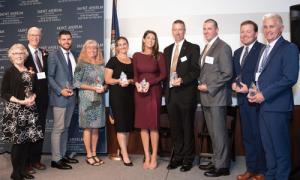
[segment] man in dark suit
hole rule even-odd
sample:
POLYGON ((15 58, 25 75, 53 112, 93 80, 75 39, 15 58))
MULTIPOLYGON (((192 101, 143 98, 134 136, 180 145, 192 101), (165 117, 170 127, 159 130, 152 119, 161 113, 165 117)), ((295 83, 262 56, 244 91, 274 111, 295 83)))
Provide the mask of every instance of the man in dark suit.
POLYGON ((247 180, 254 177, 256 179, 262 179, 266 169, 265 164, 264 152, 263 149, 259 130, 258 111, 258 104, 254 103, 250 103, 247 98, 247 93, 248 95, 250 85, 254 82, 254 74, 259 55, 261 50, 264 46, 263 44, 257 41, 258 27, 256 23, 252 21, 248 20, 241 23, 240 30, 240 39, 243 46, 238 49, 234 52, 233 60, 234 68, 232 88, 237 94, 237 99, 239 107, 241 119, 242 135, 243 142, 245 149, 246 161, 246 165, 247 169, 245 173, 238 175, 237 180, 247 180))
MULTIPOLYGON (((37 122, 42 128, 43 134, 45 131, 46 117, 47 113, 48 103, 48 91, 47 74, 46 76, 47 68, 47 60, 48 54, 46 50, 39 48, 39 46, 42 34, 42 30, 37 27, 32 27, 28 29, 27 35, 28 43, 27 49, 30 54, 25 62, 25 66, 29 69, 33 70, 35 73, 35 78, 36 100, 35 100, 39 117, 37 122)), ((46 166, 41 162, 41 158, 43 146, 43 138, 37 142, 30 144, 29 153, 29 158, 27 161, 27 170, 30 175, 36 172, 33 168, 40 170, 46 169, 46 166)))
POLYGON ((73 92, 72 83, 73 85, 73 77, 76 65, 76 61, 74 55, 71 51, 72 40, 72 36, 70 32, 62 29, 59 33, 58 41, 59 45, 58 49, 51 54, 50 54, 48 62, 48 80, 50 87, 50 104, 53 108, 53 128, 51 136, 52 156, 51 167, 61 169, 73 169, 68 163, 78 163, 78 160, 71 158, 66 155, 68 135, 68 131, 76 102, 76 93, 73 92))
POLYGON ((209 170, 203 174, 209 177, 216 177, 230 174, 229 169, 230 165, 229 150, 229 143, 226 125, 226 109, 228 105, 231 105, 231 91, 229 82, 232 77, 232 52, 230 46, 223 41, 218 36, 218 25, 216 21, 212 19, 209 19, 204 22, 203 29, 204 38, 207 40, 207 44, 201 55, 199 62, 201 69, 199 80, 198 90, 200 91, 200 101, 210 137, 211 137, 214 156, 213 157, 213 166, 210 164, 206 166, 199 166, 200 169, 209 170))
POLYGON ((297 82, 299 70, 299 52, 297 46, 285 40, 282 36, 283 28, 284 28, 281 16, 277 14, 266 14, 263 18, 263 33, 267 43, 266 48, 262 51, 258 61, 255 76, 256 85, 258 89, 248 96, 250 102, 260 103, 259 114, 259 123, 262 142, 265 153, 267 168, 265 175, 265 180, 287 180, 291 169, 291 154, 289 130, 289 122, 291 118, 291 113, 293 109, 293 96, 292 87, 297 82))
POLYGON ((175 169, 181 165, 180 171, 184 172, 189 171, 192 167, 195 152, 194 141, 194 119, 197 102, 197 78, 199 74, 199 67, 197 63, 200 53, 200 47, 187 41, 184 39, 185 33, 185 23, 181 20, 175 20, 172 25, 172 32, 175 42, 164 49, 164 53, 166 60, 168 78, 164 83, 164 90, 170 124, 171 134, 173 146, 173 155, 167 169, 175 169))

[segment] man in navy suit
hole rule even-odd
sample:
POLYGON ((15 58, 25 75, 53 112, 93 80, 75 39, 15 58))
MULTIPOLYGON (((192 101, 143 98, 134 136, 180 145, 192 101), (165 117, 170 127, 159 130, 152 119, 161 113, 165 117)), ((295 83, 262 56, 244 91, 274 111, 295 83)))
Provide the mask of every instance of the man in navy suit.
POLYGON ((266 14, 263 18, 263 30, 264 36, 267 41, 266 48, 262 51, 257 64, 255 78, 257 88, 254 92, 254 94, 248 96, 250 102, 260 103, 259 114, 259 123, 262 142, 265 153, 267 168, 265 175, 265 180, 287 180, 291 169, 291 154, 289 130, 289 122, 291 117, 291 113, 293 109, 293 98, 292 87, 297 82, 299 69, 299 51, 296 45, 287 41, 281 36, 284 28, 281 16, 277 14, 266 14))
POLYGON ((51 167, 61 169, 73 169, 68 163, 78 163, 78 160, 66 156, 67 143, 68 137, 68 130, 76 102, 76 93, 73 93, 72 85, 73 83, 73 76, 75 69, 76 65, 76 61, 74 55, 71 51, 72 40, 72 36, 70 32, 62 29, 59 33, 58 41, 59 45, 58 49, 51 54, 50 54, 48 62, 48 80, 50 87, 50 104, 53 108, 53 128, 51 136, 52 156, 51 167))
POLYGON ((265 162, 264 153, 262 145, 259 131, 258 110, 259 107, 257 103, 250 103, 247 98, 248 90, 250 86, 254 81, 254 74, 259 55, 261 50, 264 46, 263 44, 257 41, 258 27, 256 23, 252 21, 248 20, 241 23, 240 30, 240 39, 243 46, 236 50, 233 57, 234 69, 233 77, 234 81, 232 85, 232 89, 237 93, 237 98, 240 111, 243 143, 245 148, 246 161, 246 165, 247 169, 245 173, 237 176, 237 180, 247 180, 254 177, 257 179, 264 179, 263 175, 265 172, 265 162))

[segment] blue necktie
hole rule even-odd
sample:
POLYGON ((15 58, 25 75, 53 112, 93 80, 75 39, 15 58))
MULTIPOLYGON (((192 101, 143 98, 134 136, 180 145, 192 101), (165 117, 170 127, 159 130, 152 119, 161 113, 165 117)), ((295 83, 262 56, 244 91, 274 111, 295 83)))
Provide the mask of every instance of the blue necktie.
POLYGON ((266 45, 266 48, 265 48, 263 56, 260 67, 259 66, 259 71, 257 72, 261 73, 265 66, 267 61, 270 48, 270 45, 266 45))
POLYGON ((67 54, 68 69, 69 71, 69 78, 71 82, 73 81, 73 77, 72 66, 71 61, 69 55, 70 52, 65 53, 67 54))

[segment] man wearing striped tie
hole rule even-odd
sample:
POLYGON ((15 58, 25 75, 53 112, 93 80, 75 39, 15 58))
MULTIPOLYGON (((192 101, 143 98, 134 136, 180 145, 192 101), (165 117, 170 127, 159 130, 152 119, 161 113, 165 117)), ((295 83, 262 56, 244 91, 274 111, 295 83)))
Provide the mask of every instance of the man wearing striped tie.
POLYGON ((287 41, 281 36, 284 28, 281 16, 277 14, 266 14, 263 18, 263 33, 267 43, 266 48, 262 51, 258 61, 255 74, 255 78, 257 89, 253 94, 248 96, 249 102, 260 103, 259 114, 259 123, 262 142, 265 153, 267 168, 265 175, 265 180, 288 180, 289 175, 291 168, 291 152, 289 130, 289 123, 291 118, 291 114, 294 105, 292 87, 297 82, 299 70, 299 51, 296 45, 287 41))

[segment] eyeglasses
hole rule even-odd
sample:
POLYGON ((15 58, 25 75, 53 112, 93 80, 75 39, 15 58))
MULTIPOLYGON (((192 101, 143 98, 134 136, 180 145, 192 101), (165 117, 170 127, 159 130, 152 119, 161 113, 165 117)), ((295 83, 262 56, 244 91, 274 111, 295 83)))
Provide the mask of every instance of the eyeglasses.
POLYGON ((13 52, 12 55, 25 55, 25 53, 23 52, 13 52))

